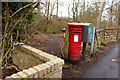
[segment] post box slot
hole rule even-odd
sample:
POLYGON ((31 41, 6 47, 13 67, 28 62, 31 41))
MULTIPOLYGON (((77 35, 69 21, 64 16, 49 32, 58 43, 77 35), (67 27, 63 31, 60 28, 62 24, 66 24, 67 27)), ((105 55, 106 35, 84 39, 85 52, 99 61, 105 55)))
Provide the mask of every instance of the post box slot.
POLYGON ((79 32, 72 32, 75 33, 81 33, 79 32))

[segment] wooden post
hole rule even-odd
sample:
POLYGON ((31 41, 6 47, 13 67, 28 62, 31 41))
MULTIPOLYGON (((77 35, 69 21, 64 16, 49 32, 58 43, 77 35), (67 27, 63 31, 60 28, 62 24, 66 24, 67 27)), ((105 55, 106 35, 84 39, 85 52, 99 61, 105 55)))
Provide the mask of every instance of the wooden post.
POLYGON ((82 59, 85 59, 85 55, 86 49, 86 42, 83 42, 83 48, 82 55, 82 59))
POLYGON ((117 35, 117 40, 119 40, 120 38, 120 26, 118 26, 117 35))
POLYGON ((92 54, 94 50, 94 46, 95 34, 95 27, 93 27, 93 36, 91 44, 90 54, 92 54))
POLYGON ((118 28, 116 31, 116 40, 118 40, 118 28))
POLYGON ((66 31, 64 44, 64 51, 62 55, 62 56, 66 61, 68 58, 68 52, 69 40, 69 28, 67 26, 66 31))
POLYGON ((118 3, 118 39, 120 39, 120 0, 118 3))
POLYGON ((98 35, 97 37, 98 30, 97 32, 95 28, 95 40, 96 38, 97 47, 99 46, 98 39, 98 35))
POLYGON ((105 41, 106 29, 104 29, 103 36, 103 42, 105 42, 105 41))

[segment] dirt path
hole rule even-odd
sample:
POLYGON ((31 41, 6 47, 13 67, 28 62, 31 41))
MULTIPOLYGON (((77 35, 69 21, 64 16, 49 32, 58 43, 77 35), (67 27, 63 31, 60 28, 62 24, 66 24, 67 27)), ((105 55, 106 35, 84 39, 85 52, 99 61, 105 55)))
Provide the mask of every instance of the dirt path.
MULTIPOLYGON (((87 70, 81 77, 82 78, 118 78, 118 62, 117 63, 118 60, 118 43, 115 48, 114 48, 105 56, 99 61, 97 62, 89 68, 87 70), (116 59, 117 61, 115 61, 116 59)), ((120 47, 120 42, 119 45, 120 47)))
POLYGON ((54 34, 50 34, 49 37, 50 39, 51 40, 46 42, 46 47, 45 51, 52 54, 57 56, 60 57, 62 55, 60 55, 62 47, 63 47, 63 40, 61 35, 59 33, 58 35, 54 34))
POLYGON ((34 38, 36 39, 32 41, 29 45, 30 45, 41 50, 54 55, 60 57, 61 57, 61 51, 63 50, 61 50, 63 47, 63 41, 62 34, 49 34, 45 35, 45 33, 42 37, 42 35, 37 34, 39 35, 34 35, 37 36, 34 38), (47 36, 45 38, 41 38, 44 36, 47 36), (33 41, 37 41, 33 43, 32 44, 33 41), (43 42, 40 42, 41 41, 43 42))

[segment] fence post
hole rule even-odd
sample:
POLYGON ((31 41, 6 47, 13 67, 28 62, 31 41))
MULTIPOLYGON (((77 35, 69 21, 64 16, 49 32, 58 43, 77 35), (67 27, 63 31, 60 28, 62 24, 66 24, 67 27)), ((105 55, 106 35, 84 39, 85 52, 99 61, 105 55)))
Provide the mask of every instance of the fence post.
POLYGON ((117 30, 116 40, 120 39, 119 38, 119 27, 117 30))
POLYGON ((105 41, 105 37, 106 29, 104 29, 103 38, 103 43, 105 41))
POLYGON ((99 32, 95 30, 95 36, 96 42, 95 42, 97 46, 99 46, 98 39, 97 32, 99 32))

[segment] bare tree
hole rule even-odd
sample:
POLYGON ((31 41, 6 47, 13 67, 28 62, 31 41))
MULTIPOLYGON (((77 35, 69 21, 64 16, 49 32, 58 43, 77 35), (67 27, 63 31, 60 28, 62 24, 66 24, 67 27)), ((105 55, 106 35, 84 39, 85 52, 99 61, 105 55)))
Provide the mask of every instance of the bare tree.
POLYGON ((68 5, 68 18, 70 18, 70 2, 68 5))
POLYGON ((51 8, 50 17, 50 21, 53 13, 53 12, 55 5, 55 1, 52 5, 51 3, 51 8))
POLYGON ((49 17, 49 13, 50 5, 50 0, 47 2, 47 15, 46 19, 48 22, 49 17))
POLYGON ((101 29, 100 28, 101 19, 103 11, 105 4, 105 2, 101 2, 100 10, 97 21, 97 28, 101 29))
POLYGON ((118 9, 118 26, 120 26, 120 2, 119 0, 118 9))
POLYGON ((61 20, 62 18, 62 11, 60 11, 61 15, 61 20))
POLYGON ((110 19, 109 18, 110 21, 109 26, 113 26, 112 17, 113 19, 113 2, 112 0, 111 6, 109 8, 109 13, 110 17, 109 15, 110 19))
MULTIPOLYGON (((118 5, 119 6, 117 2, 114 4, 113 11, 114 9, 113 14, 114 17, 115 15, 115 18, 113 18, 113 25, 114 27, 118 27, 118 19, 120 19, 120 17, 117 16, 120 16, 120 14, 118 13, 120 13, 118 9, 118 5)), ((119 24, 120 24, 120 23, 119 22, 119 24)))
POLYGON ((85 0, 82 0, 84 1, 79 4, 81 4, 80 8, 81 8, 79 12, 79 18, 81 22, 85 21, 86 19, 85 20, 86 15, 84 14, 85 12, 85 0))
POLYGON ((46 20, 46 24, 44 28, 44 31, 47 32, 47 28, 49 23, 49 16, 50 12, 49 14, 50 8, 50 0, 48 1, 46 1, 46 8, 45 12, 46 16, 45 18, 46 20))
POLYGON ((100 2, 96 2, 94 3, 95 7, 95 11, 94 20, 95 25, 97 25, 96 20, 97 22, 97 18, 99 14, 99 8, 100 2))
POLYGON ((75 20, 77 23, 78 19, 78 11, 79 1, 77 2, 75 2, 75 20))
POLYGON ((58 16, 58 7, 59 3, 58 5, 58 0, 57 1, 56 3, 57 5, 56 17, 58 16))
POLYGON ((75 0, 73 0, 73 5, 72 9, 73 17, 73 22, 75 22, 75 0))

